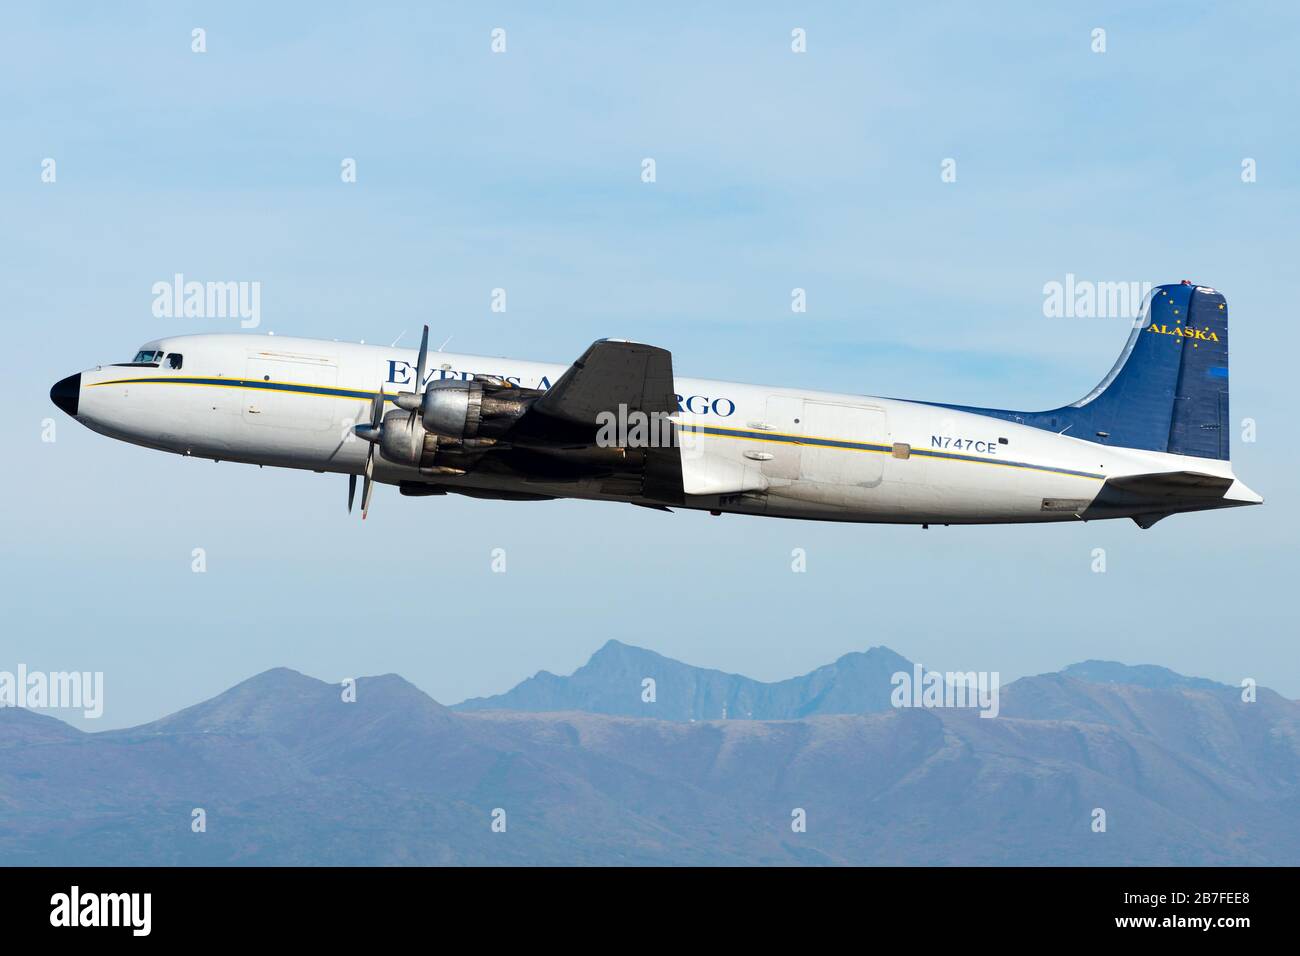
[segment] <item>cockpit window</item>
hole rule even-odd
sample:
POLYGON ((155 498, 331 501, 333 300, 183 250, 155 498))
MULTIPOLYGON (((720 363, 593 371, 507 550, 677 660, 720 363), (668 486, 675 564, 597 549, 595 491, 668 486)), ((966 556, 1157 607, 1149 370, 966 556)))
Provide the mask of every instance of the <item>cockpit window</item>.
POLYGON ((180 353, 169 353, 166 357, 166 366, 170 369, 182 369, 183 357, 180 353))
POLYGON ((142 350, 137 353, 132 364, 155 364, 161 361, 163 354, 161 351, 142 350))

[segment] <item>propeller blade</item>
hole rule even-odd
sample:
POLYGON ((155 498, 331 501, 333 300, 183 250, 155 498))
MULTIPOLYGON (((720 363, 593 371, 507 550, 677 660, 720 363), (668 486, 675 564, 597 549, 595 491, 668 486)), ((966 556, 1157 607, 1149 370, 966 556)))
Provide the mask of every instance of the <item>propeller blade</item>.
MULTIPOLYGON (((371 409, 371 419, 369 425, 356 426, 354 430, 361 437, 370 442, 365 463, 362 496, 362 520, 367 518, 373 487, 373 478, 374 458, 376 443, 381 441, 385 398, 382 385, 372 398, 371 409)), ((349 503, 349 511, 351 507, 351 495, 355 488, 355 476, 351 476, 349 503)))
POLYGON ((355 474, 349 474, 348 503, 348 513, 351 514, 356 491, 357 477, 355 474))
POLYGON ((373 463, 374 445, 372 444, 368 451, 365 470, 362 497, 362 519, 364 520, 368 517, 368 512, 371 496, 373 489, 373 463))
POLYGON ((424 325, 418 356, 417 369, 417 374, 414 391, 419 394, 423 388, 427 361, 429 331, 429 327, 424 325))
POLYGON ((429 328, 426 324, 423 329, 418 357, 416 375, 413 393, 400 396, 398 401, 399 407, 409 406, 409 420, 413 425, 420 406, 420 397, 423 386, 427 361, 429 328))

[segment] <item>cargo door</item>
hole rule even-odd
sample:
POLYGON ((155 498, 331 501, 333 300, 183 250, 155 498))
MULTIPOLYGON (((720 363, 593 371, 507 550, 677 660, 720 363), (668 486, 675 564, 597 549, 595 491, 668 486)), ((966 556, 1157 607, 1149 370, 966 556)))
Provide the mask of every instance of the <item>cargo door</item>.
POLYGON ((803 412, 804 444, 802 453, 801 476, 804 480, 839 485, 873 486, 882 481, 885 453, 879 449, 888 444, 885 412, 882 408, 807 401, 803 412))
POLYGON ((243 419, 254 424, 311 431, 322 431, 334 427, 339 400, 329 392, 337 386, 337 365, 328 358, 260 353, 249 357, 243 394, 243 419))

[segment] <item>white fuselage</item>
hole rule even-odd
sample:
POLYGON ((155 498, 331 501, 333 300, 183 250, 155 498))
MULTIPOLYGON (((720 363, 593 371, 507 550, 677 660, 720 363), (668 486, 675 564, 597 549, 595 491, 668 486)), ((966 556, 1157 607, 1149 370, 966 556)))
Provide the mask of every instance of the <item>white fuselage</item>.
MULTIPOLYGON (((1109 477, 1189 470, 1232 478, 1229 462, 1110 447, 978 414, 907 401, 677 377, 684 506, 719 511, 862 522, 931 523, 986 523, 1077 520, 1109 477)), ((82 373, 77 419, 100 433, 142 446, 224 461, 353 474, 362 472, 369 445, 352 434, 352 426, 367 419, 373 394, 412 390, 415 350, 276 336, 213 334, 160 339, 151 347, 183 356, 182 367, 102 366, 82 373)), ((438 352, 430 355, 428 381, 493 374, 523 388, 548 389, 567 369, 566 365, 438 352)), ((439 476, 438 484, 510 492, 654 504, 593 479, 551 482, 472 472, 462 476, 439 476)), ((382 482, 430 481, 417 470, 376 458, 375 479, 382 482)))

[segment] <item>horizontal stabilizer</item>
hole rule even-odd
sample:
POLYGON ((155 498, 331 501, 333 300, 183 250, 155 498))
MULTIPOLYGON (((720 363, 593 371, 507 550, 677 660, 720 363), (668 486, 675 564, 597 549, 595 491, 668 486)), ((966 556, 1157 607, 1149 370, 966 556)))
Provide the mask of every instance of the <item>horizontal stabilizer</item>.
POLYGON ((1179 471, 1125 476, 1109 478, 1106 483, 1108 487, 1124 491, 1146 498, 1222 498, 1233 483, 1234 479, 1197 472, 1179 471))
POLYGON ((1086 518, 1126 515, 1144 529, 1171 514, 1263 503, 1263 499, 1235 478, 1192 471, 1174 471, 1109 477, 1082 516, 1086 518))

